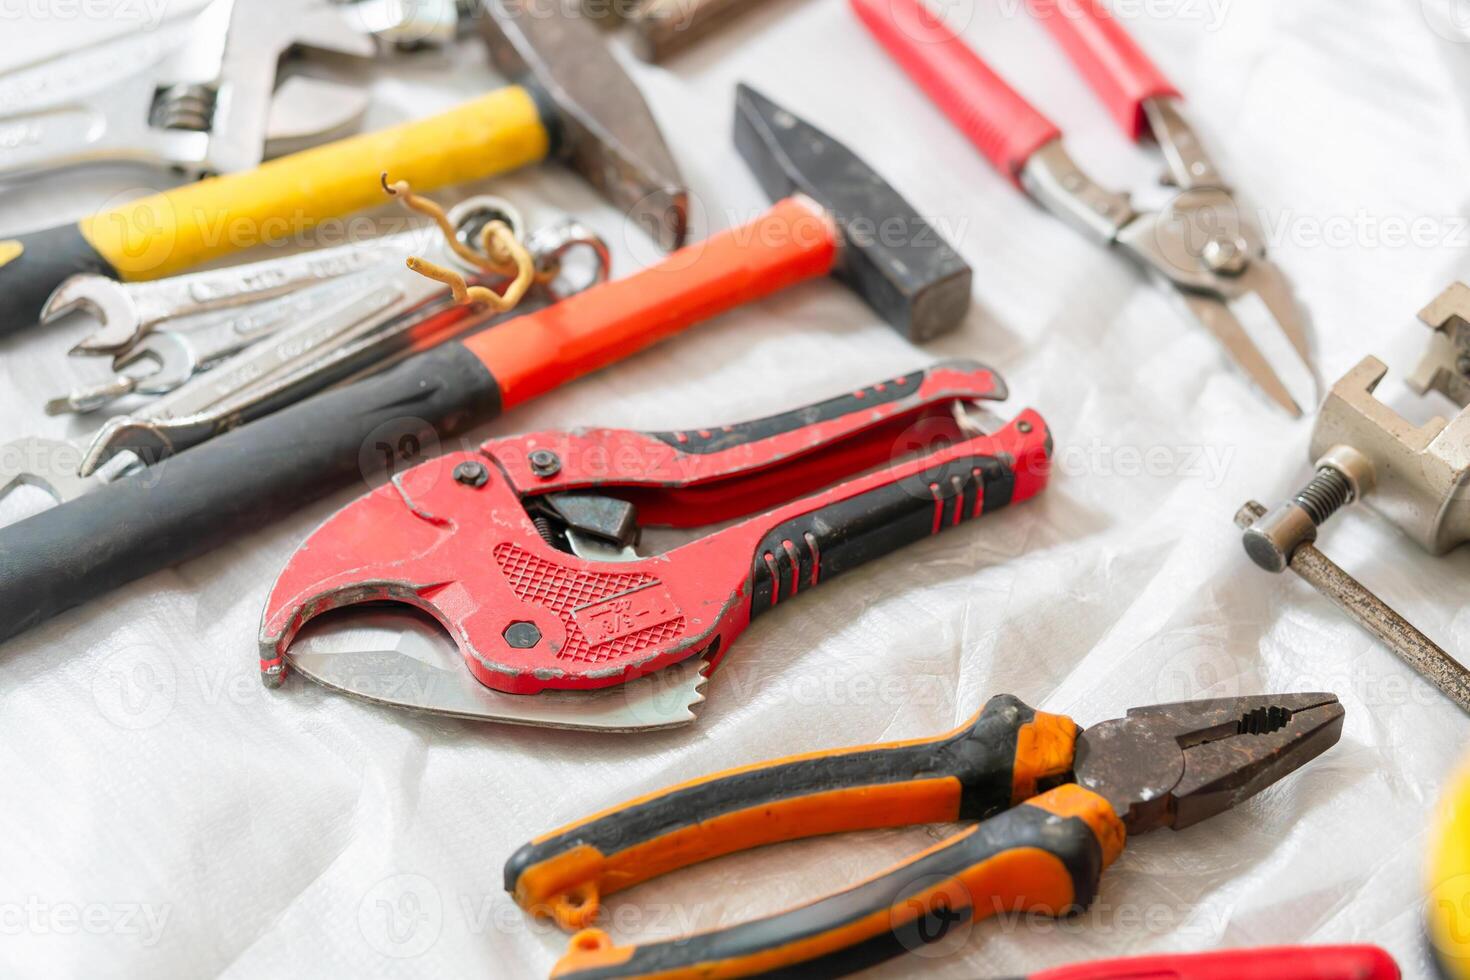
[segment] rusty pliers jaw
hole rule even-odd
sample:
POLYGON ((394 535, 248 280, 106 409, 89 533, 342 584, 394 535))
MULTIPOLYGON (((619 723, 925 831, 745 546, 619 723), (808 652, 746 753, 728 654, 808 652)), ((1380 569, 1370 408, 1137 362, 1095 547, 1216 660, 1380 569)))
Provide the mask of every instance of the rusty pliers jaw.
POLYGON ((1179 830, 1229 809, 1315 758, 1339 740, 1345 712, 1336 696, 1325 692, 1200 700, 1132 709, 1125 717, 1092 725, 1077 739, 1075 781, 1108 799, 1132 836, 1164 825, 1179 830))

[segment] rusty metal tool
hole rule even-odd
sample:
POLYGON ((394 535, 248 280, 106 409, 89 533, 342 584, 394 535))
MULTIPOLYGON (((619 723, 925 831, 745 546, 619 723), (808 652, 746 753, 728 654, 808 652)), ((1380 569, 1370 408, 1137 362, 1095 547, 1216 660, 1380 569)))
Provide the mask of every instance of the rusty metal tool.
MULTIPOLYGON (((1470 537, 1470 406, 1449 423, 1438 417, 1419 427, 1410 423, 1372 394, 1388 372, 1385 364, 1370 355, 1333 386, 1320 410, 1309 448, 1317 470, 1310 482, 1289 500, 1270 510, 1251 500, 1238 512, 1235 522, 1245 530, 1244 547, 1256 565, 1276 573, 1290 567, 1465 710, 1470 713, 1470 671, 1315 546, 1319 528, 1345 505, 1364 500, 1433 555, 1444 554, 1470 537)), ((1470 405, 1470 357, 1470 287, 1456 282, 1420 313, 1421 320, 1435 332, 1428 352, 1408 385, 1421 394, 1437 389, 1463 406, 1470 405)))
POLYGON ((255 169, 215 178, 122 204, 75 222, 0 241, 0 335, 35 323, 49 294, 71 275, 92 272, 132 282, 169 277, 249 245, 270 244, 319 223, 381 203, 380 174, 386 171, 422 192, 483 178, 550 158, 564 161, 667 248, 683 243, 687 221, 687 193, 672 157, 645 102, 591 23, 563 11, 538 9, 530 0, 481 0, 489 16, 477 18, 497 69, 514 83, 442 114, 328 144, 268 162, 255 169))
POLYGON ((180 453, 135 477, 126 477, 0 531, 0 640, 148 572, 188 559, 356 480, 375 479, 423 459, 426 450, 508 409, 723 312, 802 281, 832 276, 847 284, 897 330, 919 340, 958 326, 969 307, 971 270, 903 198, 843 145, 743 87, 737 101, 736 143, 777 203, 746 225, 728 230, 629 277, 603 284, 463 340, 449 340, 369 379, 309 399, 180 453), (871 235, 873 227, 906 234, 871 235))
POLYGON ((1181 110, 1179 93, 1100 2, 1065 3, 1060 0, 1025 0, 1024 5, 1053 34, 1129 138, 1140 142, 1150 135, 1164 154, 1167 181, 1178 193, 1164 208, 1137 209, 1128 197, 1095 183, 1066 152, 1061 131, 994 72, 923 0, 850 0, 857 15, 894 58, 1002 175, 1049 211, 1098 243, 1117 250, 1175 295, 1270 399, 1295 417, 1316 401, 1317 387, 1305 317, 1284 274, 1268 257, 1262 232, 1213 163, 1181 110))
POLYGON ((621 23, 627 27, 635 53, 646 62, 659 63, 727 25, 758 5, 762 0, 583 0, 583 10, 589 16, 610 24, 621 23))
POLYGON ((1339 740, 1345 712, 1335 695, 1304 693, 1226 698, 1145 707, 1083 729, 1068 717, 1036 711, 1010 695, 994 696, 971 722, 938 738, 821 752, 761 763, 695 780, 647 795, 551 832, 521 847, 505 864, 505 888, 524 909, 578 931, 551 976, 565 980, 684 976, 841 977, 942 940, 961 922, 976 921, 1013 909, 1063 916, 1086 908, 1098 895, 1102 875, 1134 837, 1162 827, 1181 831, 1240 804, 1317 757, 1339 740), (618 946, 593 924, 605 896, 681 867, 771 843, 855 830, 956 821, 976 822, 938 845, 859 884, 796 908, 738 925, 641 945, 618 946))

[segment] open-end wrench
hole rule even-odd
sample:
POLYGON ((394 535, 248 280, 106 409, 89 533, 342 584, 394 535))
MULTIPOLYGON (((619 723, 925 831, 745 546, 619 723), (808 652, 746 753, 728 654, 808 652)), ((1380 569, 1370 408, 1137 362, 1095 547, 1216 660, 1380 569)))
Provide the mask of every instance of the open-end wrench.
POLYGON ((169 320, 272 298, 315 283, 346 275, 394 257, 405 257, 425 236, 419 231, 385 236, 366 242, 354 243, 213 271, 194 273, 158 281, 126 284, 105 275, 83 274, 70 277, 51 295, 42 312, 42 321, 49 321, 76 310, 86 310, 101 322, 100 328, 75 346, 72 353, 117 355, 126 351, 157 326, 169 320))
MULTIPOLYGON (((295 326, 256 344, 188 385, 185 398, 170 400, 168 411, 112 418, 98 432, 78 468, 83 477, 95 472, 120 453, 130 453, 152 464, 366 370, 379 370, 396 355, 423 349, 471 326, 471 310, 452 305, 450 289, 403 266, 369 270, 350 277, 341 296, 295 326)), ((575 246, 586 246, 595 252, 595 266, 589 281, 578 283, 574 292, 607 279, 611 259, 603 241, 578 223, 568 220, 538 231, 527 239, 527 247, 542 268, 575 246)), ((492 279, 476 272, 468 281, 485 285, 492 279)), ((446 248, 443 259, 458 262, 446 248)))
MULTIPOLYGON (((422 349, 451 333, 470 331, 490 318, 466 306, 449 307, 449 288, 399 267, 370 268, 309 290, 317 309, 313 315, 257 342, 211 371, 201 374, 132 415, 108 421, 86 448, 74 441, 28 436, 0 445, 0 498, 21 485, 38 487, 60 504, 150 463, 355 375, 387 366, 395 355, 422 349)), ((562 221, 530 235, 526 242, 540 271, 551 273, 568 251, 583 245, 596 254, 591 276, 551 295, 574 292, 606 279, 611 264, 606 246, 597 236, 573 221, 562 221)), ((457 226, 485 211, 499 216, 507 207, 497 198, 476 198, 450 213, 457 226)), ((296 306, 295 294, 267 305, 296 306)))
MULTIPOLYGON (((357 275, 350 275, 244 307, 212 312, 169 321, 167 328, 157 328, 112 360, 115 376, 100 383, 81 387, 50 400, 45 407, 48 414, 91 413, 127 395, 163 396, 235 353, 301 319, 310 317, 324 304, 360 279, 357 275)), ((384 257, 378 265, 386 270, 392 267, 394 260, 384 257)))

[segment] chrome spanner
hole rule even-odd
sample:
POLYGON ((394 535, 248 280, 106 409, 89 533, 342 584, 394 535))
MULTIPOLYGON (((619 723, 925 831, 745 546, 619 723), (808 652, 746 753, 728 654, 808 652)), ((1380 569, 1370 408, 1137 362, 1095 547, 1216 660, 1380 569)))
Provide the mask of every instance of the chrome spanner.
MULTIPOLYGON (((106 426, 90 440, 62 439, 40 436, 25 436, 0 445, 0 500, 20 485, 38 488, 58 503, 74 499, 92 489, 140 469, 145 462, 135 454, 120 448, 88 466, 89 451, 95 453, 96 442, 108 431, 106 426)), ((218 378, 206 373, 149 403, 128 419, 139 425, 153 418, 193 417, 207 410, 215 402, 232 396, 252 384, 265 372, 266 351, 304 350, 301 336, 316 317, 291 330, 278 344, 266 338, 223 365, 218 378)), ((369 270, 310 288, 314 304, 332 301, 351 290, 363 287, 367 277, 375 274, 369 270)), ((268 303, 297 302, 295 295, 268 303)), ((343 307, 335 301, 329 309, 341 312, 343 307)), ((371 302, 358 296, 357 302, 371 302)))
MULTIPOLYGON (((382 369, 394 356, 421 349, 485 323, 493 313, 452 306, 452 292, 442 284, 400 266, 385 280, 373 272, 358 274, 352 280, 376 283, 325 308, 296 326, 260 342, 174 393, 190 393, 200 406, 197 412, 186 414, 189 403, 170 397, 170 413, 111 418, 99 431, 80 464, 80 475, 89 475, 123 452, 153 463, 365 371, 382 369)), ((567 220, 534 233, 525 243, 540 267, 552 265, 573 248, 588 247, 595 255, 595 266, 589 278, 568 291, 575 292, 607 279, 611 257, 603 240, 575 221, 567 220)), ((487 282, 492 278, 476 271, 466 277, 471 284, 487 282)), ((441 258, 459 264, 447 248, 441 258)))
MULTIPOLYGON (((341 284, 356 277, 346 276, 247 306, 173 320, 151 332, 112 360, 116 376, 98 384, 83 386, 47 402, 45 411, 50 415, 94 413, 117 399, 131 395, 159 396, 171 392, 228 357, 300 319, 309 316, 341 288, 341 284)), ((395 259, 384 256, 377 264, 387 268, 395 259)))
MULTIPOLYGON (((155 460, 366 370, 382 366, 385 355, 431 345, 446 330, 469 330, 486 321, 486 314, 424 319, 434 309, 449 305, 449 289, 400 267, 393 269, 372 267, 310 289, 316 302, 328 303, 311 316, 255 344, 128 417, 110 420, 86 448, 75 441, 28 436, 0 445, 0 499, 21 484, 37 487, 62 503, 145 465, 136 449, 155 460), (405 301, 409 294, 430 297, 416 305, 405 301)), ((536 232, 525 242, 542 272, 551 272, 567 252, 583 245, 594 253, 595 266, 588 281, 575 283, 560 292, 571 293, 607 278, 610 266, 608 250, 599 237, 575 222, 565 221, 536 232)), ((519 235, 520 219, 516 210, 498 198, 477 196, 452 209, 449 219, 465 239, 475 222, 490 218, 505 218, 519 235)))
POLYGON ((43 323, 77 310, 85 310, 100 320, 101 327, 75 346, 71 353, 121 355, 161 324, 174 319, 260 301, 358 271, 392 257, 404 257, 430 233, 418 230, 211 271, 194 273, 151 282, 123 283, 106 276, 87 274, 70 277, 51 295, 42 312, 43 323))

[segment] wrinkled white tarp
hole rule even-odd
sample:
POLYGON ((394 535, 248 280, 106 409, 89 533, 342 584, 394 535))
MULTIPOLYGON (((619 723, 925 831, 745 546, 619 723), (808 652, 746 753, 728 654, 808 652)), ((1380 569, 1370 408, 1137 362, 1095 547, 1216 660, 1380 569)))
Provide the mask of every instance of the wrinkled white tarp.
MULTIPOLYGON (((547 973, 566 937, 524 919, 501 890, 502 862, 525 839, 626 797, 713 770, 791 752, 944 732, 1000 691, 1089 723, 1155 701, 1273 689, 1334 689, 1349 709, 1343 742, 1296 777, 1207 826, 1138 840, 1106 878, 1098 906, 1075 923, 1010 922, 962 930, 963 942, 875 970, 873 975, 971 978, 1124 953, 1272 943, 1374 941, 1390 947, 1412 977, 1427 975, 1419 927, 1426 819, 1467 736, 1466 719, 1302 583, 1248 566, 1230 518, 1248 496, 1274 502, 1303 478, 1309 421, 1290 423, 1247 386, 1209 335, 1128 267, 1041 212, 996 176, 879 51, 840 0, 772 0, 725 34, 661 69, 631 63, 693 188, 699 234, 751 217, 765 202, 729 140, 733 84, 743 79, 850 143, 947 233, 975 268, 975 307, 962 331, 919 350, 900 339, 843 289, 825 281, 797 287, 522 408, 486 433, 587 423, 665 429, 754 417, 944 357, 979 357, 1004 372, 1016 406, 1041 409, 1057 434, 1057 477, 1045 497, 877 562, 758 620, 717 675, 696 728, 641 737, 516 730, 412 717, 322 693, 288 696, 260 689, 253 638, 269 583, 295 545, 350 492, 43 626, 0 650, 0 751, 6 831, 0 844, 0 971, 11 976, 535 976, 547 973)), ((1249 2, 1241 0, 1116 1, 1129 29, 1190 97, 1193 116, 1225 170, 1260 211, 1275 254, 1315 317, 1322 375, 1333 380, 1370 351, 1392 364, 1391 397, 1427 339, 1412 315, 1455 275, 1466 275, 1470 48, 1428 0, 1249 2)), ((850 883, 941 838, 950 828, 934 826, 780 846, 677 874, 614 899, 609 923, 621 941, 734 923, 850 883)), ((1007 3, 951 4, 950 19, 1067 132, 1073 152, 1102 182, 1136 188, 1154 180, 1157 161, 1127 144, 1043 31, 1007 3)), ((1360 513, 1338 520, 1326 548, 1452 649, 1470 650, 1470 558, 1428 559, 1382 521, 1360 513)), ((3 434, 71 432, 39 411, 42 400, 103 367, 62 356, 85 323, 0 343, 3 434)), ((0 55, 9 65, 156 14, 160 0, 95 4, 0 3, 0 55)), ((446 62, 425 58, 387 72, 375 88, 374 125, 430 112, 497 83, 476 51, 446 62)), ((573 175, 545 167, 492 183, 536 217, 570 208, 613 239, 620 274, 652 259, 653 249, 573 175)), ((15 231, 83 213, 160 177, 95 172, 0 196, 0 230, 15 231)))

